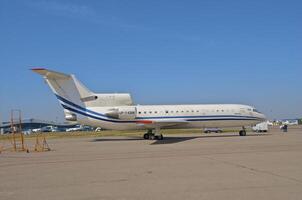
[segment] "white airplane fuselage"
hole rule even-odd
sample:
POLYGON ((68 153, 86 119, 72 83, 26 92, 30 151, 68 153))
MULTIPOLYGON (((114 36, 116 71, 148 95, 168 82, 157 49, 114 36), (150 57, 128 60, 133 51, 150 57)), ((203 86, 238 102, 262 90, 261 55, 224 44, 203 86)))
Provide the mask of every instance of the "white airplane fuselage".
MULTIPOLYGON (((112 118, 105 115, 113 109, 117 109, 120 107, 95 107, 87 108, 85 113, 78 115, 77 121, 81 124, 84 124, 97 127, 101 127, 106 129, 127 130, 145 129, 153 123, 161 124, 165 125, 165 123, 171 123, 171 125, 163 126, 163 128, 215 128, 252 126, 265 120, 265 116, 257 111, 251 106, 235 104, 198 104, 194 105, 146 105, 128 106, 135 109, 135 113, 132 118, 124 119, 124 120, 112 118)), ((79 114, 80 113, 76 108, 72 108, 71 111, 79 114)), ((66 108, 68 108, 67 104, 66 108)))
MULTIPOLYGON (((256 124, 265 120, 265 116, 251 106, 236 104, 208 104, 186 105, 134 105, 130 94, 124 93, 107 94, 101 93, 94 93, 87 88, 72 75, 61 73, 41 68, 32 69, 33 71, 43 76, 45 80, 63 107, 65 115, 65 119, 71 121, 76 121, 81 124, 104 128, 104 129, 127 130, 147 129, 149 134, 143 138, 147 138, 154 133, 149 132, 151 130, 155 130, 155 135, 159 133, 159 129, 174 128, 207 128, 240 127, 251 126, 256 124)), ((245 129, 243 128, 239 135, 246 135, 245 129)))

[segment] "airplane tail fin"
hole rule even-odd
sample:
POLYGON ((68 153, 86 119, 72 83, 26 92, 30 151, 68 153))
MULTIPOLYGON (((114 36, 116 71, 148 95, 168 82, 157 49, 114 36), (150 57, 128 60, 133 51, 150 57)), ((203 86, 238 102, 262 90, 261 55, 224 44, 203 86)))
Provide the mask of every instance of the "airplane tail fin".
POLYGON ((41 68, 33 68, 32 71, 39 74, 43 76, 45 80, 56 96, 64 108, 65 116, 66 120, 75 121, 77 116, 72 112, 77 111, 82 113, 86 111, 86 107, 91 107, 114 106, 124 106, 133 104, 130 94, 126 93, 106 94, 97 94, 92 92, 79 81, 77 80, 75 76, 41 68))
POLYGON ((45 80, 57 97, 59 99, 65 99, 75 104, 80 105, 84 105, 80 98, 85 98, 85 97, 93 95, 93 92, 92 92, 79 81, 78 81, 74 75, 71 75, 53 71, 42 68, 35 68, 31 70, 43 76, 45 80))
POLYGON ((85 106, 81 99, 90 96, 94 94, 87 88, 79 81, 78 81, 74 75, 71 75, 53 71, 42 68, 35 68, 31 70, 41 75, 42 75, 49 86, 63 106, 64 107, 65 119, 71 121, 76 121, 77 119, 76 114, 65 108, 72 107, 85 107, 85 106))

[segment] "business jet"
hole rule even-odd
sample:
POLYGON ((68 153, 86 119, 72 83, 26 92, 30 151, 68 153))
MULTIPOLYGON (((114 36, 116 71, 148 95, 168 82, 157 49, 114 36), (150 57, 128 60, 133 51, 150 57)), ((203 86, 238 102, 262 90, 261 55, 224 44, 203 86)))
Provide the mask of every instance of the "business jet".
POLYGON ((160 130, 170 128, 213 128, 238 127, 242 128, 239 132, 239 136, 245 136, 246 132, 245 127, 254 125, 263 121, 267 118, 261 113, 251 106, 236 104, 207 104, 185 105, 134 105, 130 94, 126 93, 95 93, 91 91, 86 87, 72 75, 62 73, 49 70, 42 68, 34 68, 32 71, 42 75, 64 109, 65 119, 69 121, 73 121, 85 125, 115 130, 147 130, 142 138, 147 139, 163 140, 163 136, 160 130))

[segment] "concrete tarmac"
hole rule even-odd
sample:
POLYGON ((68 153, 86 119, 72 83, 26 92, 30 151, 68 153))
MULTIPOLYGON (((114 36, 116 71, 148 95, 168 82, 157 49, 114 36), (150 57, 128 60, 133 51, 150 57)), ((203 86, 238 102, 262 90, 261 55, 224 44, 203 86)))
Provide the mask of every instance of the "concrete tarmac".
POLYGON ((9 200, 62 199, 67 200, 90 199, 174 199, 204 199, 243 200, 248 199, 252 200, 267 199, 279 200, 290 199, 302 199, 302 128, 295 128, 284 134, 275 128, 270 133, 262 134, 248 133, 247 137, 241 137, 236 133, 211 134, 173 135, 167 136, 165 140, 156 142, 133 137, 70 138, 47 140, 53 150, 49 152, 37 153, 23 153, 3 152, 0 156, 0 200, 9 200))

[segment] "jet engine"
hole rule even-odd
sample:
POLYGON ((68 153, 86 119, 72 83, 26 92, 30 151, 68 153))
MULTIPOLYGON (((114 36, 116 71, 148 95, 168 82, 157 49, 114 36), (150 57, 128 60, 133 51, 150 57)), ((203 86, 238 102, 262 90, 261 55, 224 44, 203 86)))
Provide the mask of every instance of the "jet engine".
POLYGON ((123 106, 125 107, 120 107, 112 109, 108 112, 107 111, 106 116, 117 119, 124 120, 134 120, 136 117, 136 107, 132 106, 123 106))

